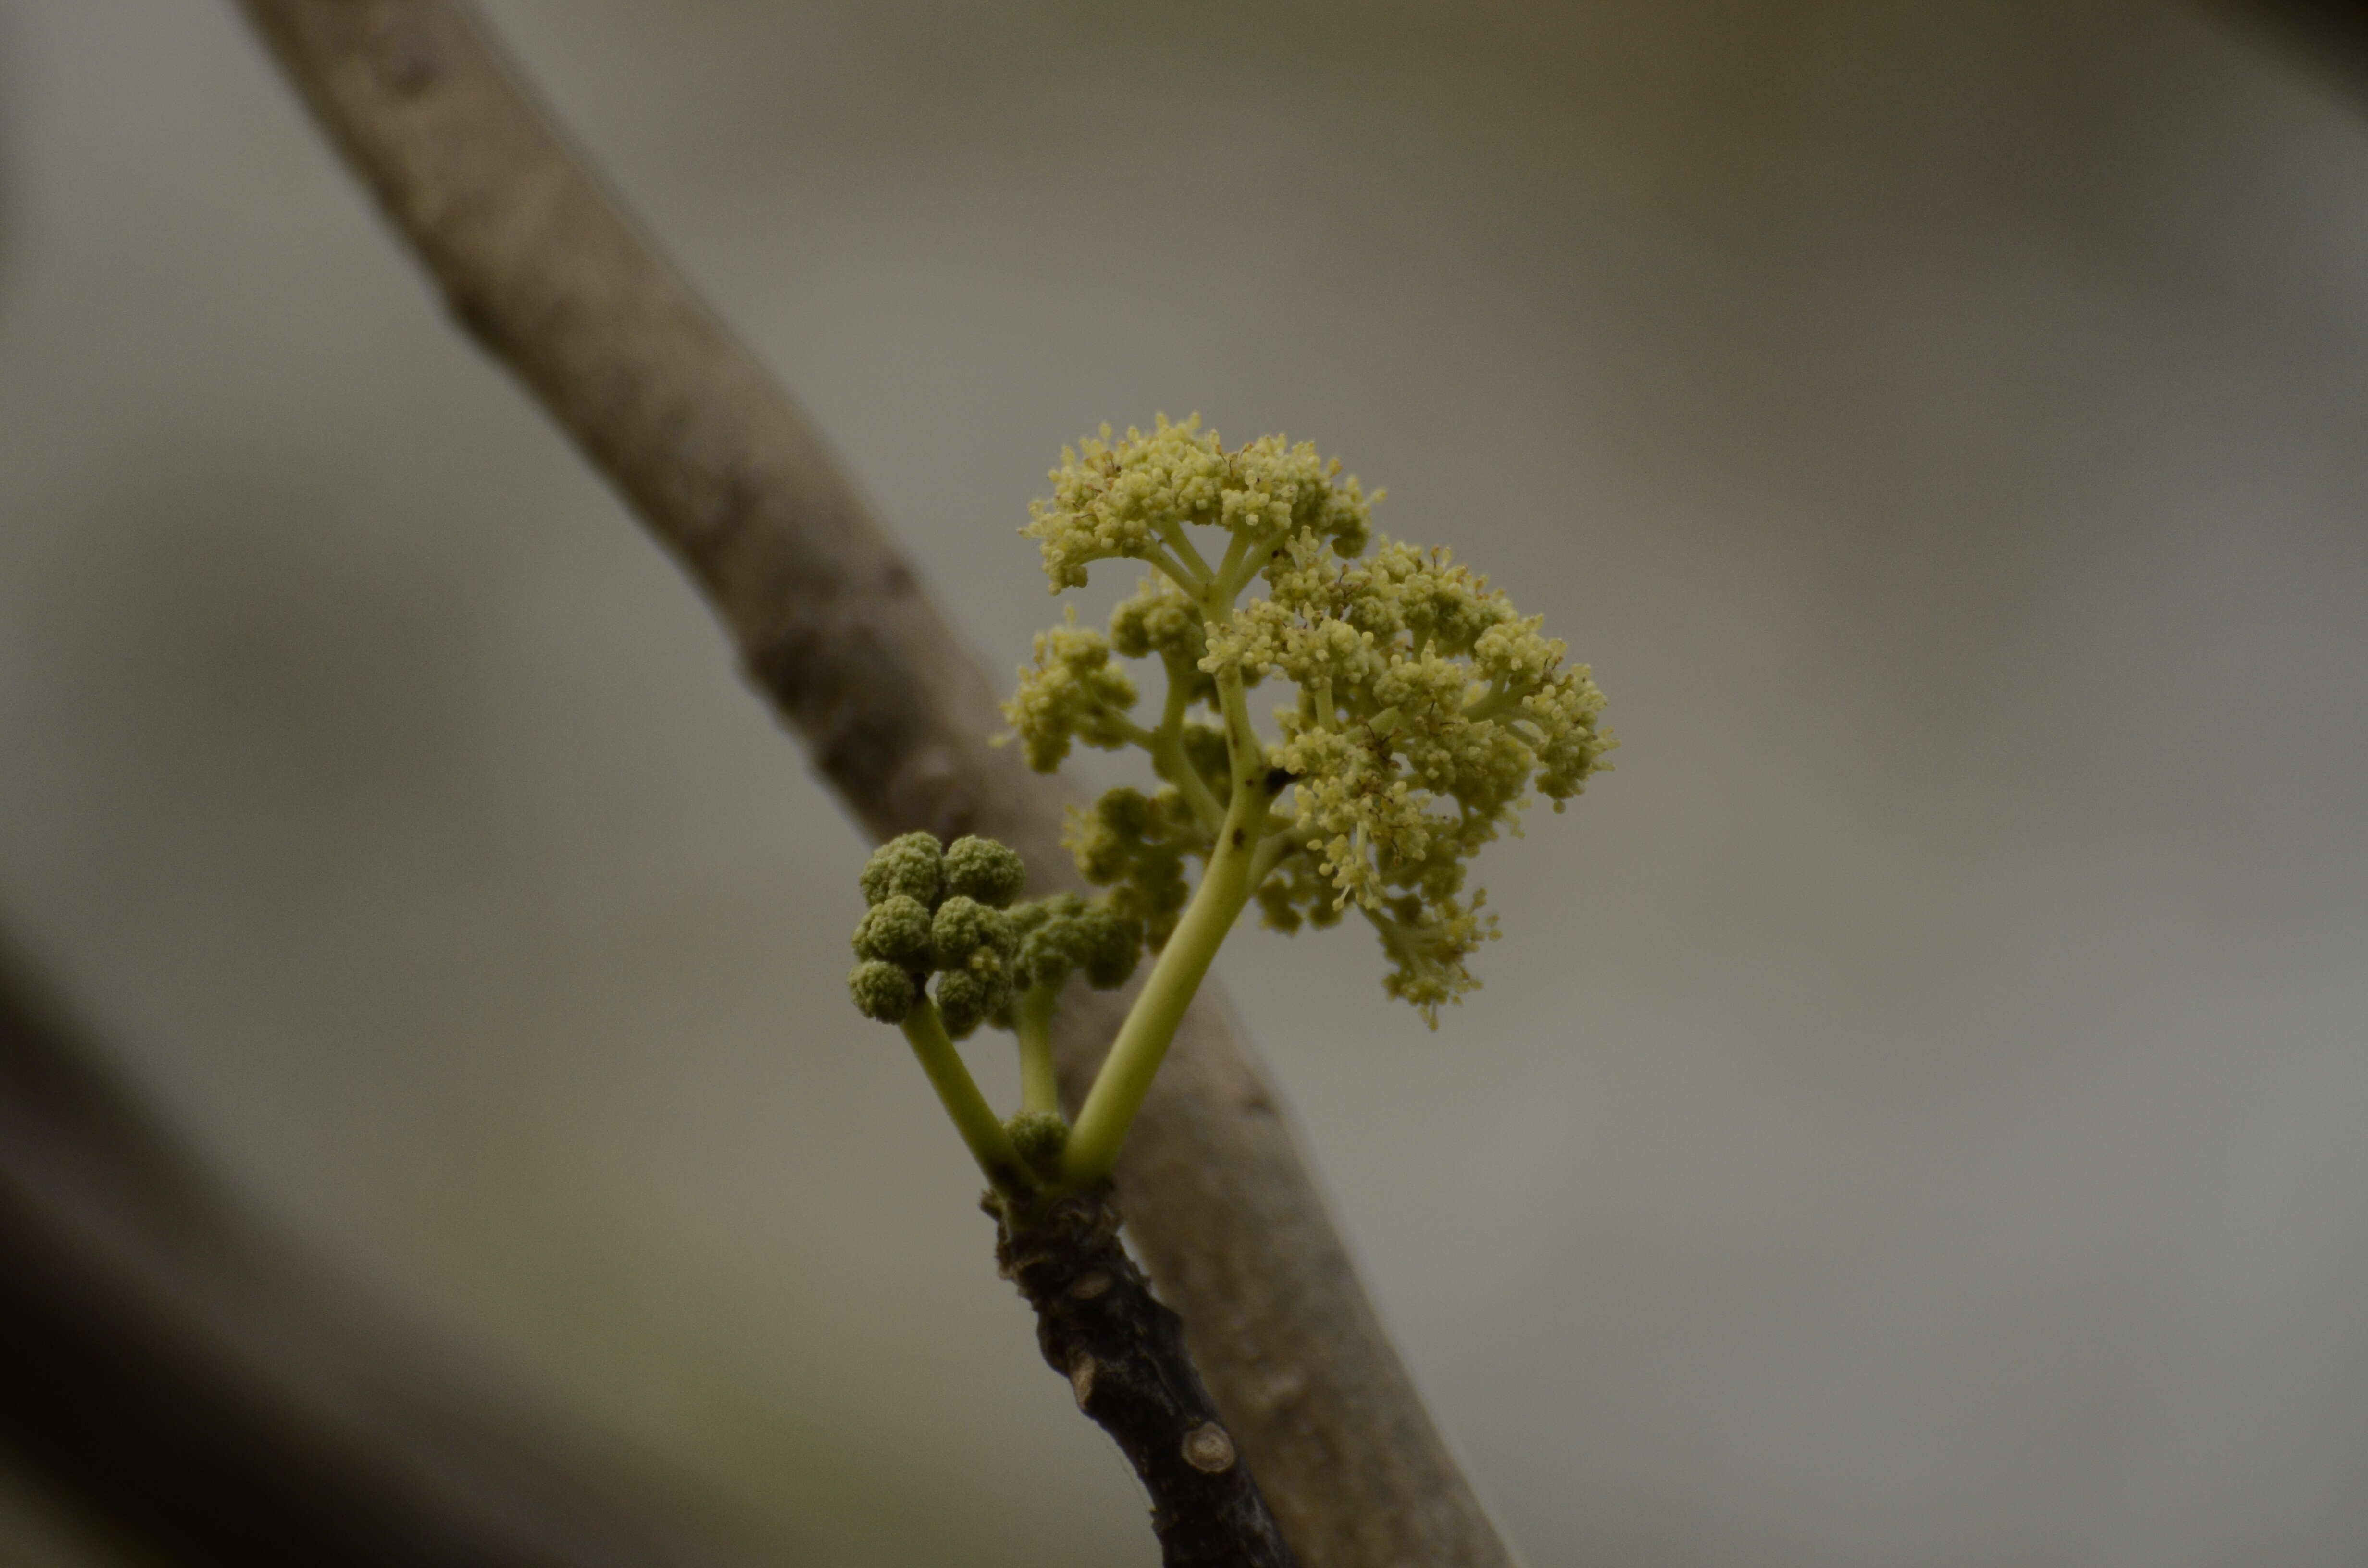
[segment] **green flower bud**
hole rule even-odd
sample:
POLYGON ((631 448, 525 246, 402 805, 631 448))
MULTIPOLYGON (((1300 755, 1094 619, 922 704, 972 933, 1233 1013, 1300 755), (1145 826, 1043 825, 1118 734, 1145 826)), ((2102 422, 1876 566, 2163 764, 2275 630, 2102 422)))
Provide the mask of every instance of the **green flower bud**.
POLYGON ((855 966, 848 978, 849 993, 858 1009, 867 1017, 883 1023, 901 1024, 918 1000, 919 991, 912 976, 896 964, 871 960, 855 966))
POLYGON ((1021 985, 1059 984, 1076 962, 1070 951, 1070 932, 1076 915, 1087 906, 1076 894, 1064 892, 1015 906, 1008 915, 1019 941, 1014 966, 1015 983, 1021 985))
POLYGON ((1090 907, 1078 920, 1081 966, 1090 985, 1098 989, 1113 989, 1125 983, 1136 969, 1144 936, 1140 923, 1121 917, 1105 909, 1090 907))
POLYGON ((1083 908, 1083 901, 1073 893, 1057 893, 1040 899, 1014 904, 1004 912, 1014 934, 1024 949, 1028 937, 1057 915, 1083 908))
POLYGON ((1026 871, 1022 858, 1015 850, 995 840, 967 835, 955 841, 945 852, 943 862, 944 885, 948 894, 970 898, 996 910, 1006 908, 1016 899, 1025 882, 1026 871))
POLYGON ((876 904, 899 893, 933 909, 942 893, 942 850, 937 838, 925 831, 905 834, 881 846, 871 855, 860 879, 868 903, 876 904))
POLYGON ((927 970, 932 954, 932 918, 929 910, 916 899, 904 893, 894 893, 875 903, 860 922, 852 941, 859 957, 891 963, 908 970, 927 970))
POLYGON ((1019 1113, 1006 1123, 1006 1131, 1024 1162, 1038 1174, 1048 1177, 1057 1175, 1062 1153, 1066 1148, 1070 1129, 1057 1113, 1043 1111, 1019 1113))
POLYGON ((1008 916, 968 896, 948 898, 937 912, 932 931, 932 967, 948 971, 974 967, 973 956, 983 951, 992 957, 997 969, 1017 954, 1017 936, 1008 916))
POLYGON ((1017 906, 1008 915, 1021 938, 1012 968, 1016 985, 1059 987, 1072 972, 1084 970, 1090 983, 1106 990, 1123 983, 1133 973, 1144 942, 1141 922, 1121 916, 1103 905, 1090 904, 1074 893, 1062 893, 1017 906))
POLYGON ((1001 976, 963 969, 941 974, 935 984, 935 1002, 949 1035, 957 1040, 967 1037, 1009 1001, 1009 984, 1001 976))

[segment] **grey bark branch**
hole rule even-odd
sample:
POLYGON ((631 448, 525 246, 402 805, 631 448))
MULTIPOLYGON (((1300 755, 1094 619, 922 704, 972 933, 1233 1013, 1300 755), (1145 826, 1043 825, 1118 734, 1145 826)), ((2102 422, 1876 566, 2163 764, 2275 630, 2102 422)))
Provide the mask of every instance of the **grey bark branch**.
MULTIPOLYGON (((453 0, 239 0, 316 118, 432 277, 456 319, 539 400, 695 579, 726 626, 746 673, 805 744, 816 768, 871 832, 985 833, 1015 845, 1042 874, 1069 863, 1058 842, 1063 793, 985 741, 1000 724, 985 678, 793 403, 624 216, 453 0)), ((1218 999, 1209 996, 1188 1020, 1117 1173, 1118 1192, 1154 1279, 1185 1318, 1191 1350, 1294 1549, 1308 1568, 1508 1564, 1510 1559, 1409 1384, 1269 1088, 1218 999)), ((1112 1004, 1099 998, 1066 1019, 1062 1042, 1064 1092, 1076 1096, 1114 1030, 1112 1004)))

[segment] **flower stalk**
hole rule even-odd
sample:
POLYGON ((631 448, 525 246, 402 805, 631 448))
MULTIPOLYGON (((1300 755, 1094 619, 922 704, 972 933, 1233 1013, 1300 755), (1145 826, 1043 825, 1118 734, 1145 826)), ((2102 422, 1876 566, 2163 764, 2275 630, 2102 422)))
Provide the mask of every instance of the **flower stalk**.
POLYGON ((1001 1119, 997 1118, 960 1056, 937 1009, 924 998, 904 1019, 901 1028, 934 1091, 988 1182, 999 1192, 1025 1191, 1030 1184, 1029 1173, 1001 1119))
POLYGON ((1088 1189, 1108 1178, 1122 1143, 1190 1005, 1221 946, 1254 894, 1259 842, 1250 835, 1273 792, 1258 779, 1236 778, 1233 801, 1201 882, 1127 1016, 1080 1110, 1062 1167, 1063 1184, 1073 1190, 1088 1189))

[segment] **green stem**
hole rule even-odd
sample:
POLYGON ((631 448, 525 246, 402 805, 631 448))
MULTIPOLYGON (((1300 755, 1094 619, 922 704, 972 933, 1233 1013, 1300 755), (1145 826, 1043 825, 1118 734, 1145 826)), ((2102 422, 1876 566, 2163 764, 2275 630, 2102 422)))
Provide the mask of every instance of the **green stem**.
POLYGON ((1264 750, 1247 707, 1247 687, 1238 665, 1228 665, 1216 676, 1220 709, 1224 720, 1230 763, 1235 776, 1235 786, 1230 802, 1236 812, 1248 793, 1258 793, 1260 815, 1271 794, 1262 789, 1265 771, 1264 750), (1247 790, 1241 787, 1246 780, 1253 788, 1247 790))
POLYGON ((1207 782, 1191 765, 1183 749, 1179 734, 1170 731, 1156 733, 1147 749, 1160 776, 1176 786, 1204 831, 1213 835, 1221 830, 1225 814, 1207 782))
POLYGON ((1205 584, 1212 576, 1211 569, 1185 531, 1183 526, 1171 518, 1162 523, 1158 531, 1178 561, 1189 569, 1198 574, 1205 584))
POLYGON ((1207 590, 1209 585, 1207 579, 1195 574, 1161 546, 1156 542, 1139 558, 1166 575, 1188 597, 1197 601, 1207 590))
POLYGON ((1156 757, 1160 737, 1158 732, 1145 729, 1124 715, 1123 711, 1106 702, 1097 703, 1097 710, 1103 722, 1124 742, 1141 747, 1156 757))
POLYGON ((1213 625, 1229 614, 1242 585, 1237 579, 1252 543, 1244 532, 1235 530, 1229 540, 1227 550, 1213 575, 1203 608, 1204 617, 1213 625))
POLYGON ((956 1051, 933 1004, 924 996, 902 1023, 903 1031, 946 1110, 990 1185, 1007 1195, 1025 1193, 1032 1186, 1025 1167, 1002 1124, 983 1096, 956 1051))
POLYGON ((1158 775, 1178 788, 1203 830, 1214 836, 1222 825, 1224 812, 1208 784, 1188 759, 1182 745, 1182 729, 1190 706, 1192 676, 1197 673, 1187 659, 1163 653, 1162 661, 1169 685, 1161 721, 1144 744, 1158 775))
POLYGON ((1277 829, 1271 829, 1258 845, 1251 872, 1252 889, 1263 884, 1267 877, 1290 855, 1309 846, 1295 824, 1287 824, 1277 829))
POLYGON ((1479 698, 1461 706, 1459 716, 1469 722, 1494 717, 1498 713, 1519 709, 1528 692, 1503 686, 1493 686, 1479 698))
POLYGON ((1159 727, 1162 732, 1178 733, 1189 712, 1192 687, 1191 676, 1197 672, 1195 664, 1189 654, 1167 650, 1161 653, 1161 662, 1169 683, 1159 727))
POLYGON ((1058 1100, 1051 1028, 1060 990, 1056 985, 1040 984, 1030 988, 1020 998, 1014 1011, 1019 1044, 1022 1112, 1058 1112, 1058 1100))
POLYGON ((1224 939, 1251 895, 1252 848, 1234 846, 1229 838, 1219 848, 1118 1034, 1073 1129, 1063 1161, 1063 1182, 1073 1188, 1088 1189, 1106 1178, 1189 1006, 1224 939))
POLYGON ((1201 882, 1121 1027, 1076 1119, 1064 1153, 1061 1178, 1070 1188, 1090 1188, 1106 1178, 1188 1007, 1224 939, 1256 890, 1254 872, 1260 841, 1253 833, 1271 801, 1254 731, 1248 731, 1239 671, 1228 668, 1218 678, 1229 721, 1238 716, 1250 744, 1231 747, 1235 773, 1230 806, 1201 882))

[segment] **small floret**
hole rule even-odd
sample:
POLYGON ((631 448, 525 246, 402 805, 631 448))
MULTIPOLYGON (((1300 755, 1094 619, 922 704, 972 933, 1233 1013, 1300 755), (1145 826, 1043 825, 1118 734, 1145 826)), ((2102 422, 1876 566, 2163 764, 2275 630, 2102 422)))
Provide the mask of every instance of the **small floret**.
POLYGON ((1396 900, 1395 914, 1372 916, 1394 965, 1383 983, 1387 994, 1411 1004, 1436 1029, 1438 1007, 1445 1004, 1460 1005, 1463 995, 1479 986, 1464 962, 1484 941, 1497 938, 1495 917, 1481 912, 1486 894, 1475 894, 1468 909, 1452 897, 1426 909, 1419 898, 1396 900))
POLYGON ((1124 983, 1135 969, 1143 945, 1143 926, 1072 893, 1062 893, 1021 906, 1013 915, 1022 932, 1015 971, 1019 983, 1028 986, 1060 987, 1071 973, 1082 971, 1096 988, 1109 989, 1124 983))
POLYGON ((860 883, 868 903, 874 904, 899 893, 934 909, 942 892, 942 851, 937 837, 926 832, 913 832, 893 839, 874 851, 861 873, 860 883))
POLYGON ((1138 964, 1144 941, 1143 926, 1104 908, 1089 908, 1080 919, 1081 968, 1090 986, 1106 990, 1121 986, 1130 979, 1138 964))
POLYGON ((930 911, 916 898, 897 892, 871 906, 858 926, 852 942, 859 957, 887 962, 907 970, 928 970, 933 950, 933 924, 930 911))
POLYGON ((944 889, 950 895, 970 898, 996 911, 1008 908, 1017 897, 1026 881, 1026 867, 1019 852, 995 840, 966 835, 949 846, 943 858, 944 889))
POLYGON ((1107 751, 1127 744, 1138 733, 1127 714, 1137 699, 1136 687, 1123 667, 1111 664, 1110 641, 1103 634, 1077 626, 1073 608, 1064 622, 1035 635, 1033 665, 1019 668, 1019 686, 1002 710, 1030 768, 1042 773, 1056 770, 1076 741, 1107 751))
POLYGON ((1008 1006, 1011 994, 1008 978, 998 972, 985 973, 964 969, 939 974, 935 984, 935 1003, 949 1035, 955 1040, 965 1039, 999 1010, 1008 1006))
POLYGON ((1344 908, 1329 878, 1322 874, 1314 859, 1304 852, 1286 856, 1257 892, 1263 923, 1270 928, 1288 934, 1298 932, 1304 924, 1320 929, 1339 924, 1344 908))
POLYGON ((848 978, 849 993, 858 1009, 867 1017, 882 1023, 902 1024, 919 998, 919 990, 912 975, 895 963, 869 960, 855 966, 848 978))
POLYGON ((1115 915, 1140 925, 1155 949, 1164 945, 1190 897, 1182 866, 1187 853, 1206 853, 1206 839, 1175 790, 1147 797, 1135 790, 1121 788, 1106 792, 1089 811, 1071 813, 1065 835, 1082 875, 1091 883, 1110 888, 1108 904, 1115 915))
POLYGON ((971 897, 959 895, 946 899, 936 914, 932 928, 932 967, 944 971, 1003 967, 1017 953, 1018 938, 1008 916, 971 897))
POLYGON ((1115 606, 1110 617, 1110 642, 1114 651, 1126 658, 1142 658, 1154 655, 1182 660, 1196 665, 1206 650, 1205 628, 1199 608, 1172 583, 1156 574, 1143 580, 1136 596, 1115 606))
POLYGON ((1087 906, 1085 901, 1075 892, 1062 892, 1015 906, 1009 913, 1019 941, 1015 969, 1016 983, 1023 986, 1059 985, 1075 965, 1069 954, 1071 927, 1087 906))
POLYGON ((1040 1175, 1050 1177, 1058 1175, 1060 1157, 1067 1145, 1070 1129, 1063 1118, 1050 1110, 1019 1113, 1006 1123, 1006 1131, 1024 1162, 1040 1175))

